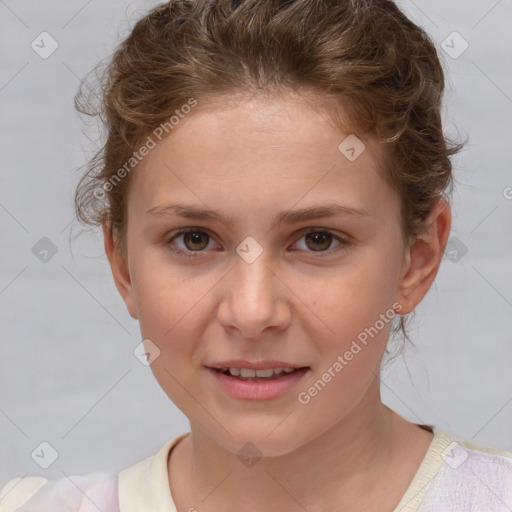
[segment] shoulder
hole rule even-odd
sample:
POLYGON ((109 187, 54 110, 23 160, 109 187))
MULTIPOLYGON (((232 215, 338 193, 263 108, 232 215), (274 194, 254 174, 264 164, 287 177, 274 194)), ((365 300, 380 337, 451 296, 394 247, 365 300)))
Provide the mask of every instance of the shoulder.
POLYGON ((99 509, 105 512, 118 512, 117 485, 117 476, 110 473, 98 473, 68 476, 53 480, 38 477, 16 478, 9 481, 2 489, 0 495, 0 512, 72 512, 91 512, 99 509))
POLYGON ((53 480, 38 477, 16 478, 11 480, 0 490, 0 512, 99 512, 139 512, 143 510, 175 510, 168 482, 167 462, 171 449, 189 433, 185 433, 166 443, 155 454, 123 470, 118 474, 100 472, 77 476, 67 476, 53 480))
POLYGON ((0 489, 0 511, 7 512, 11 510, 15 510, 16 507, 25 502, 39 490, 47 481, 45 478, 32 477, 28 478, 15 478, 11 480, 4 486, 0 489))
POLYGON ((512 510, 512 453, 510 452, 472 443, 458 439, 445 432, 436 429, 435 441, 432 446, 433 455, 438 459, 435 475, 430 484, 423 500, 421 510, 483 510, 487 512, 508 511, 512 510))

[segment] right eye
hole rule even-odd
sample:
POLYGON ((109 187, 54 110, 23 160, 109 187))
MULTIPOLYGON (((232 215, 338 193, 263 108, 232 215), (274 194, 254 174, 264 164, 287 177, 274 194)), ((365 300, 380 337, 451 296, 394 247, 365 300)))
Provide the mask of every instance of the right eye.
POLYGON ((212 241, 211 236, 203 230, 195 228, 187 228, 179 231, 166 242, 165 241, 165 246, 169 246, 170 250, 175 253, 187 257, 196 257, 208 247, 208 242, 212 241), (175 241, 182 238, 182 247, 175 247, 175 241))

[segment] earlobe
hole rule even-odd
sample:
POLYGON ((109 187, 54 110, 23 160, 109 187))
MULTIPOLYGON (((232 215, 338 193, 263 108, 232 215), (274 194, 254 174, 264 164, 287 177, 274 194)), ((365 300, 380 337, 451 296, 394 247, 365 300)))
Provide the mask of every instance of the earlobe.
POLYGON ((399 284, 397 301, 404 307, 400 314, 408 314, 419 304, 430 288, 436 276, 440 266, 451 228, 451 212, 449 204, 444 199, 440 199, 429 216, 426 222, 427 229, 416 237, 409 247, 407 256, 405 260, 403 276, 399 284))
POLYGON ((104 244, 106 254, 109 261, 114 280, 116 287, 126 304, 129 313, 132 318, 137 319, 138 317, 134 299, 131 278, 129 270, 128 263, 120 253, 115 243, 114 234, 112 233, 108 224, 104 222, 103 226, 104 244))

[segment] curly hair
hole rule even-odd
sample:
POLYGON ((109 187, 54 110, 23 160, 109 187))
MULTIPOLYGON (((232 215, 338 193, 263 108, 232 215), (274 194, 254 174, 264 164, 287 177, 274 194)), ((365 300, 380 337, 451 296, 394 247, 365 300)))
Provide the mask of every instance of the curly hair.
MULTIPOLYGON (((405 240, 418 235, 426 226, 427 217, 441 197, 448 201, 453 187, 451 158, 463 145, 449 142, 443 132, 441 115, 444 75, 434 44, 423 30, 410 21, 391 0, 171 0, 153 9, 137 23, 106 65, 98 81, 100 104, 92 106, 97 88, 87 92, 82 86, 75 99, 76 108, 84 114, 100 116, 106 129, 106 142, 90 161, 76 188, 75 199, 76 214, 82 224, 107 226, 116 237, 116 246, 124 256, 126 249, 126 199, 131 176, 125 162, 136 168, 134 156, 152 132, 193 101, 203 104, 236 94, 252 95, 259 94, 272 95, 301 93, 311 98, 315 106, 323 108, 340 127, 360 137, 375 136, 384 150, 383 175, 401 199, 402 234, 405 240), (338 105, 348 115, 342 119, 338 105)), ((393 332, 400 331, 408 338, 403 315, 393 332)))

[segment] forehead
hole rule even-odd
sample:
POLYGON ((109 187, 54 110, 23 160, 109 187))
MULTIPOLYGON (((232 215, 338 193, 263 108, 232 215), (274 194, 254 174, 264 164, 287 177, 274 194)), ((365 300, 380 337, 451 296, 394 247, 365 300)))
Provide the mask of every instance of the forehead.
POLYGON ((133 201, 138 211, 156 206, 170 198, 185 195, 191 200, 208 197, 214 192, 220 195, 223 202, 235 202, 234 193, 275 203, 295 203, 308 194, 308 199, 319 198, 328 191, 333 195, 338 191, 357 196, 354 201, 365 202, 365 209, 373 209, 378 204, 371 196, 387 186, 383 176, 381 151, 376 141, 365 137, 364 143, 352 134, 342 131, 327 114, 310 102, 293 98, 272 98, 266 97, 241 101, 217 102, 198 106, 180 122, 164 140, 158 143, 141 162, 132 177, 133 201))

